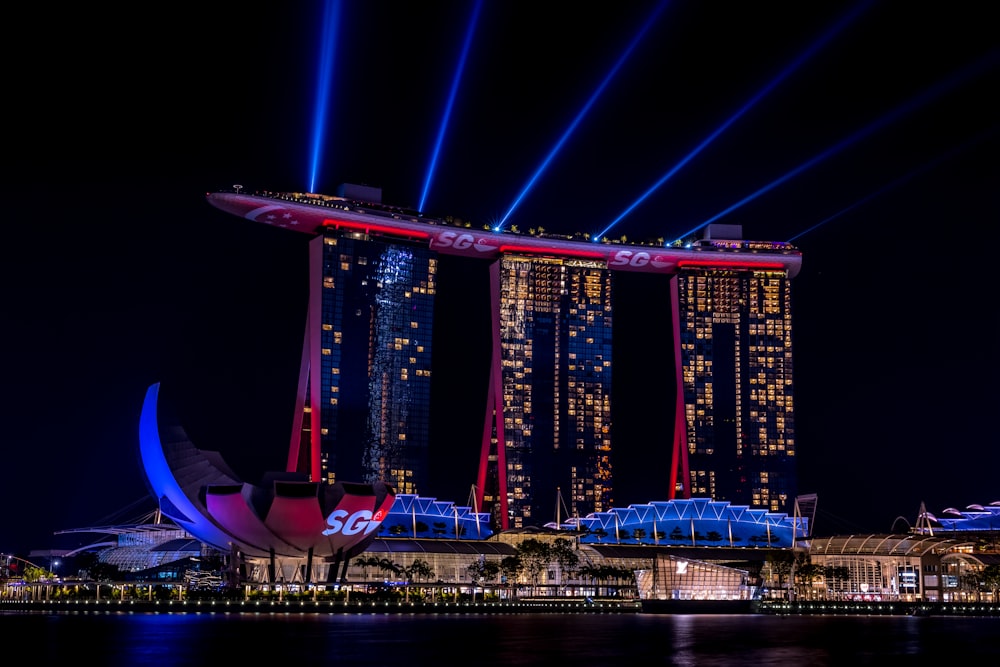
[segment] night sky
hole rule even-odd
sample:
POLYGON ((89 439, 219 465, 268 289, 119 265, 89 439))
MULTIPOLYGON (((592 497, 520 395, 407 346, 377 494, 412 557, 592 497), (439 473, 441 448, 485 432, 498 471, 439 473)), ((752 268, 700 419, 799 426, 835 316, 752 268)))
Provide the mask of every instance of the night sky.
MULTIPOLYGON (((146 388, 158 381, 198 447, 219 451, 247 481, 284 465, 305 315, 307 237, 228 216, 205 203, 205 192, 232 187, 292 191, 332 192, 345 181, 381 187, 385 202, 473 222, 597 234, 634 241, 679 238, 708 221, 742 225, 745 238, 794 242, 803 252, 803 269, 793 283, 796 423, 801 493, 818 493, 817 534, 889 530, 898 516, 913 524, 922 501, 931 512, 999 501, 997 264, 1000 212, 998 36, 988 3, 650 2, 611 3, 484 1, 467 42, 475 2, 341 2, 338 21, 324 39, 324 3, 284 3, 266 11, 226 2, 190 9, 20 6, 8 11, 7 25, 24 38, 5 41, 5 157, 0 376, 0 553, 49 547, 54 531, 134 520, 152 507, 138 459, 138 419, 146 388), (324 139, 313 160, 323 39, 333 54, 324 139)), ((663 352, 664 302, 657 286, 638 286, 615 318, 634 338, 615 362, 616 435, 631 443, 619 464, 616 505, 666 499, 667 493, 649 480, 672 418, 658 404, 656 360, 663 352)), ((472 483, 485 402, 483 343, 467 335, 461 320, 443 318, 434 353, 455 361, 435 369, 440 441, 455 463, 427 495, 464 505, 472 483)), ((442 264, 441 296, 474 318, 486 310, 476 269, 450 261, 442 264)))

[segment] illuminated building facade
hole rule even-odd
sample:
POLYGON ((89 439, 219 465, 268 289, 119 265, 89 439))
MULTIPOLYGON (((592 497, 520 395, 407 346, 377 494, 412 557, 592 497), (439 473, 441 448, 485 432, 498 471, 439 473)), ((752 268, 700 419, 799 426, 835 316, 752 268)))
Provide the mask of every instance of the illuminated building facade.
POLYGON ((567 510, 574 517, 610 508, 612 500, 611 441, 612 320, 611 273, 600 261, 506 255, 492 265, 492 309, 496 319, 490 387, 482 449, 479 484, 485 491, 482 503, 496 515, 506 516, 509 528, 544 524, 559 497, 568 503, 567 510))
POLYGON ((437 256, 452 255, 490 262, 491 344, 490 379, 472 512, 492 514, 496 530, 547 523, 560 497, 567 502, 567 515, 581 517, 613 508, 613 434, 611 422, 612 285, 616 272, 655 273, 670 276, 673 333, 660 352, 651 350, 649 382, 671 382, 676 399, 663 413, 673 426, 665 437, 642 447, 671 449, 670 469, 662 471, 662 491, 670 500, 703 497, 781 512, 790 510, 795 491, 789 282, 801 268, 801 253, 788 244, 743 241, 739 226, 709 226, 705 239, 691 247, 594 242, 578 237, 529 236, 459 226, 379 203, 380 193, 344 191, 338 195, 210 193, 208 202, 229 214, 311 235, 309 303, 302 369, 287 469, 316 480, 390 483, 401 493, 425 493, 429 425, 430 359, 437 256))
POLYGON ((426 488, 426 462, 429 437, 432 336, 437 254, 423 247, 374 239, 358 231, 329 229, 310 242, 310 261, 311 293, 296 412, 302 415, 302 428, 292 435, 300 444, 291 452, 289 465, 297 469, 312 469, 307 457, 318 454, 321 477, 332 483, 339 479, 390 483, 399 493, 412 493, 426 488), (312 433, 319 430, 318 449, 309 446, 312 433))
MULTIPOLYGON (((775 511, 789 511, 797 491, 796 485, 790 276, 786 270, 734 270, 722 267, 680 271, 676 280, 680 351, 689 467, 687 471, 691 497, 708 497, 775 511)), ((745 242, 706 239, 703 243, 723 245, 745 242)), ((755 243, 752 249, 775 250, 775 244, 755 243)))

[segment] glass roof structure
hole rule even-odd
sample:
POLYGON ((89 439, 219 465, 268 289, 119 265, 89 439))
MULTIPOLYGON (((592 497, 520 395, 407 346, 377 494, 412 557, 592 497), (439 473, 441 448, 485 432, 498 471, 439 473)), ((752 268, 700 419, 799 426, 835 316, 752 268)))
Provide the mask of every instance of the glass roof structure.
POLYGON ((580 532, 580 543, 605 543, 692 546, 744 546, 789 547, 808 536, 808 519, 790 517, 786 514, 704 498, 692 498, 636 504, 569 520, 558 528, 580 532))

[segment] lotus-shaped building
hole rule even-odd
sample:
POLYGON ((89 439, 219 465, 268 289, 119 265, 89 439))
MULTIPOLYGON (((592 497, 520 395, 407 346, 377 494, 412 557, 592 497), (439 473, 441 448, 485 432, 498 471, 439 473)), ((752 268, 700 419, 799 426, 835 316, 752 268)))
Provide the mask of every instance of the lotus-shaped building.
POLYGON ((158 501, 162 514, 200 540, 219 549, 246 557, 269 560, 269 577, 273 582, 279 559, 295 559, 297 568, 304 566, 305 579, 335 580, 338 566, 345 571, 350 558, 362 552, 374 539, 395 500, 394 488, 384 483, 365 484, 312 482, 306 474, 295 472, 274 472, 266 474, 259 485, 239 480, 218 452, 197 449, 180 425, 162 417, 158 399, 159 383, 147 390, 140 420, 140 455, 150 490, 158 501))

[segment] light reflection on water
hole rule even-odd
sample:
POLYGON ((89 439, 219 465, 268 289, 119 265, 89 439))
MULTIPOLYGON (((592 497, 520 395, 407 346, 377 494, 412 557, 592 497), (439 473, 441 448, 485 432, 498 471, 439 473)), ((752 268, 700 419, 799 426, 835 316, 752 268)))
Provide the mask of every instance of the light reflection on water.
POLYGON ((12 612, 0 614, 0 629, 7 640, 30 646, 31 664, 91 664, 128 667, 147 665, 258 665, 274 661, 278 667, 303 663, 337 666, 405 665, 409 666, 467 664, 482 667, 632 665, 821 665, 914 664, 922 657, 967 658, 1000 658, 1000 618, 800 616, 736 615, 562 614, 466 615, 181 613, 177 614, 12 612))

